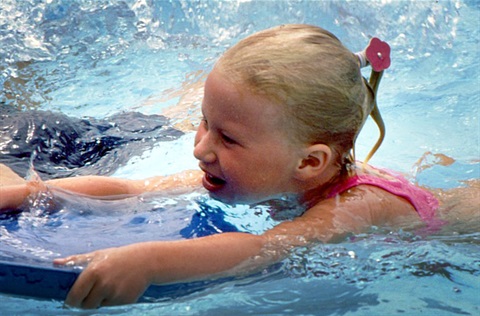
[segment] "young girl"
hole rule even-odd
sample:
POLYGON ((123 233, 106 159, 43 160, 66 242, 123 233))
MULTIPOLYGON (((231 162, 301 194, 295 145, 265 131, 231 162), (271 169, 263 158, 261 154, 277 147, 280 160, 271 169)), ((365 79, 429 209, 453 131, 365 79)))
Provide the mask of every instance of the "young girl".
MULTIPOLYGON (((66 303, 72 306, 87 308, 135 302, 150 284, 173 282, 252 271, 283 258, 291 248, 314 242, 326 242, 340 238, 350 232, 358 232, 372 225, 391 224, 406 217, 418 217, 427 221, 433 217, 438 203, 431 194, 408 183, 405 179, 386 171, 355 163, 352 152, 355 140, 366 119, 370 114, 381 124, 374 96, 383 70, 379 62, 388 64, 388 53, 384 45, 357 56, 344 47, 334 35, 318 27, 305 25, 283 25, 249 36, 230 49, 221 57, 206 80, 202 108, 203 118, 196 135, 194 153, 201 171, 187 171, 182 174, 139 181, 90 176, 46 181, 47 185, 91 195, 139 194, 148 191, 196 187, 202 185, 215 198, 227 203, 254 203, 270 200, 286 194, 295 196, 307 209, 302 215, 292 220, 283 222, 261 235, 234 232, 172 242, 145 242, 54 260, 57 265, 87 265, 66 297, 66 303), (368 61, 375 66, 369 84, 362 76, 359 68, 368 61)), ((27 183, 3 166, 2 208, 17 208, 32 191, 38 189, 38 183, 27 183)))

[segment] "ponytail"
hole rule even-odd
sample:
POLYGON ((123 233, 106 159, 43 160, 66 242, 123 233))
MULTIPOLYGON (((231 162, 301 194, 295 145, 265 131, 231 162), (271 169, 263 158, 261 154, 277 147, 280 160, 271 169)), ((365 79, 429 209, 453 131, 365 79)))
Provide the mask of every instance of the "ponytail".
POLYGON ((372 66, 372 71, 368 83, 364 80, 366 86, 370 93, 371 98, 369 98, 366 111, 363 122, 355 138, 354 143, 368 116, 371 116, 379 129, 380 134, 378 140, 368 154, 364 161, 365 166, 383 142, 385 135, 385 125, 378 107, 376 98, 378 89, 384 70, 390 66, 390 48, 388 44, 379 40, 378 38, 372 38, 367 48, 364 51, 354 54, 358 57, 360 68, 370 65, 372 66))

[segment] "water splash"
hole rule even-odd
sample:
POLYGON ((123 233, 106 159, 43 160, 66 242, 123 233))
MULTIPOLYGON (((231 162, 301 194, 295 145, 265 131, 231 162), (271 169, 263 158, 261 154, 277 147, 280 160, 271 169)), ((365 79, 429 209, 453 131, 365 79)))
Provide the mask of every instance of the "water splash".
MULTIPOLYGON (((459 288, 472 286, 471 281, 464 282, 465 274, 475 276, 479 275, 480 262, 472 251, 472 246, 456 241, 454 236, 451 240, 457 247, 452 247, 437 241, 425 240, 414 234, 400 230, 387 233, 370 234, 356 237, 353 242, 346 242, 336 245, 318 245, 295 249, 291 257, 285 260, 284 268, 286 272, 295 277, 300 277, 308 279, 333 280, 346 284, 352 284, 359 287, 364 287, 370 284, 403 278, 432 277, 438 276, 446 279, 459 288)), ((474 233, 475 238, 479 238, 479 233, 474 233)))
MULTIPOLYGON (((211 64, 225 48, 254 31, 283 23, 307 23, 320 25, 333 31, 354 51, 362 49, 373 34, 391 42, 395 63, 416 60, 405 72, 410 71, 414 67, 424 67, 425 61, 434 62, 439 51, 454 49, 456 41, 462 40, 458 24, 463 10, 470 3, 454 2, 402 2, 401 6, 393 2, 359 2, 345 3, 337 1, 320 2, 312 1, 299 2, 294 0, 253 2, 249 1, 217 1, 213 2, 174 0, 170 1, 116 0, 94 2, 86 0, 72 1, 4 0, 0 12, 0 61, 0 69, 4 93, 0 101, 21 108, 55 107, 72 102, 72 107, 85 106, 91 102, 75 94, 76 100, 68 98, 68 93, 55 94, 56 90, 67 88, 70 95, 76 91, 82 81, 90 79, 90 90, 94 91, 91 80, 98 77, 99 82, 103 81, 109 64, 118 66, 117 82, 133 71, 134 67, 143 64, 131 60, 132 56, 151 53, 146 59, 159 67, 159 63, 167 66, 171 63, 160 56, 182 49, 183 62, 203 69, 211 64), (204 56, 196 58, 199 53, 204 56)), ((459 68, 469 63, 463 58, 449 62, 459 68)), ((105 93, 97 93, 96 98, 106 98, 105 93)), ((142 86, 134 85, 140 89, 148 87, 143 81, 142 86)), ((160 72, 165 79, 168 74, 160 72)), ((154 68, 146 66, 142 70, 154 68)))

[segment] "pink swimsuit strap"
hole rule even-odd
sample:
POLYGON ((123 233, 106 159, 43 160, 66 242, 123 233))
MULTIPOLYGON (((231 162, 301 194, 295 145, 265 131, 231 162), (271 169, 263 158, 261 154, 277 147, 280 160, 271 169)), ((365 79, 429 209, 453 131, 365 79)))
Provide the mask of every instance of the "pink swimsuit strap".
POLYGON ((370 185, 378 187, 397 196, 404 198, 414 207, 421 218, 425 221, 431 220, 434 216, 439 204, 438 200, 429 192, 414 185, 402 176, 393 172, 382 169, 373 169, 379 172, 385 174, 389 179, 371 174, 361 174, 350 177, 345 181, 334 186, 327 197, 331 198, 356 186, 361 185, 370 185))

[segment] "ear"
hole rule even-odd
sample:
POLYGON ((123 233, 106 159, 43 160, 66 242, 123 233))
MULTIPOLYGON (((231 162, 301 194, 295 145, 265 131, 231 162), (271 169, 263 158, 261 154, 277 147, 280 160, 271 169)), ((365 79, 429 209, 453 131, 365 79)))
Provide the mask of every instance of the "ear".
POLYGON ((303 156, 296 170, 297 178, 304 181, 313 178, 318 178, 325 170, 329 166, 331 161, 333 158, 333 154, 332 149, 328 146, 324 144, 315 144, 305 148, 303 156))

